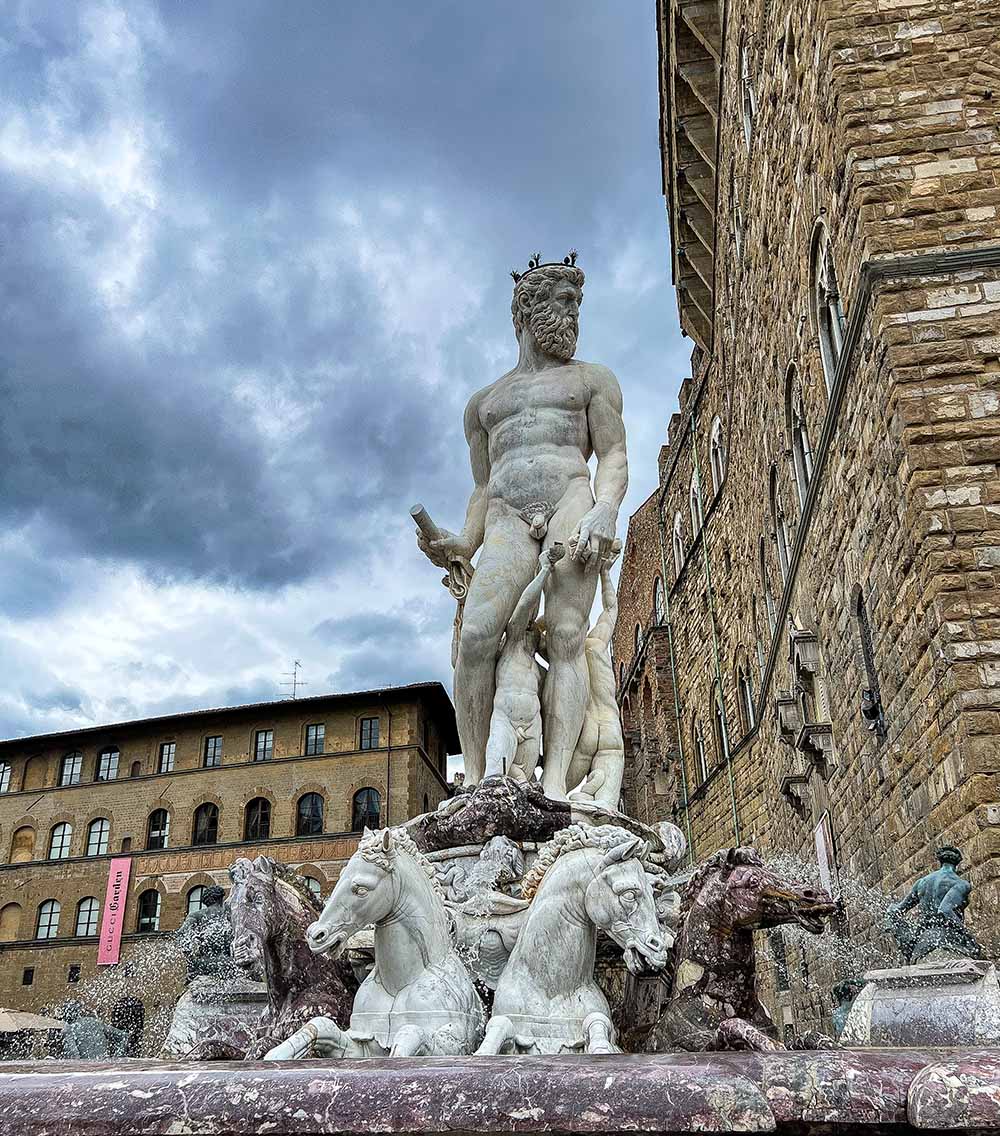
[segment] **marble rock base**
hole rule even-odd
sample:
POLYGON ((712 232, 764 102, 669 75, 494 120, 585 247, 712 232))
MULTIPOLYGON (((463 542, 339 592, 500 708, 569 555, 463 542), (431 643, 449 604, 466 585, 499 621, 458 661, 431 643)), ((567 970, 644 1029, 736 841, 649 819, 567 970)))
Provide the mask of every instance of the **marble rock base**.
POLYGON ((1000 987, 995 966, 988 962, 968 959, 955 959, 890 969, 869 971, 863 976, 866 984, 853 1003, 840 1039, 842 1046, 973 1045, 1000 1045, 1000 987))
POLYGON ((160 1050, 160 1057, 166 1059, 181 1059, 201 1042, 216 1038, 228 1039, 253 1033, 267 1006, 267 993, 265 984, 243 980, 234 980, 221 985, 216 978, 198 977, 191 982, 176 1005, 168 1034, 160 1050))
POLYGON ((851 1136, 951 1129, 981 1134, 1000 1127, 1000 1050, 937 1050, 848 1051, 534 1057, 383 1058, 275 1063, 47 1063, 0 1065, 0 1136, 250 1136, 306 1136, 441 1133, 589 1134, 719 1132, 776 1132, 788 1136, 851 1136))

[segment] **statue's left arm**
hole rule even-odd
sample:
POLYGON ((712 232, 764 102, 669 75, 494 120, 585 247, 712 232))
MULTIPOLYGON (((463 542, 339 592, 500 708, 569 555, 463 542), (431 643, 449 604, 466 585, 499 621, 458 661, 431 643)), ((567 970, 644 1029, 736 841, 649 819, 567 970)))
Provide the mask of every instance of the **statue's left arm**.
POLYGON ((608 368, 591 364, 589 371, 591 394, 588 410, 588 423, 591 445, 598 461, 594 482, 595 506, 582 518, 576 534, 577 544, 573 557, 587 562, 597 557, 599 562, 609 555, 615 536, 619 508, 627 490, 628 478, 626 443, 622 412, 622 395, 617 379, 608 368))

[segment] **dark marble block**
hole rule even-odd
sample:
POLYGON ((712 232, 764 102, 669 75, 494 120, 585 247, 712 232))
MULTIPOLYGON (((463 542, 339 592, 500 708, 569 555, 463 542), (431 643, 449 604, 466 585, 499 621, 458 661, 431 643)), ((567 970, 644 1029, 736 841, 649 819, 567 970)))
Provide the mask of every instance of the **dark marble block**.
POLYGON ((135 1136, 168 1134, 302 1136, 374 1133, 465 1133, 776 1132, 825 1136, 954 1129, 977 1133, 1000 1129, 1000 1050, 842 1050, 759 1053, 346 1060, 281 1063, 176 1063, 154 1062, 10 1064, 0 1071, 0 1136, 135 1136))

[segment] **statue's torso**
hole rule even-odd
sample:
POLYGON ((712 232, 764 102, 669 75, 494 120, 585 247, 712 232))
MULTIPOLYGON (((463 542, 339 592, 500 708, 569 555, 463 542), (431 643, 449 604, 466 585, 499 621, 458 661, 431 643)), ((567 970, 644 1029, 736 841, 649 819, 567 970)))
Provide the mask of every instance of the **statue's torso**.
POLYGON ((489 487, 490 497, 501 498, 518 511, 533 503, 547 503, 553 508, 560 501, 572 479, 589 478, 587 462, 591 452, 587 415, 591 392, 586 373, 589 364, 574 362, 544 371, 507 375, 482 394, 478 406, 480 420, 488 435, 491 472, 489 487))

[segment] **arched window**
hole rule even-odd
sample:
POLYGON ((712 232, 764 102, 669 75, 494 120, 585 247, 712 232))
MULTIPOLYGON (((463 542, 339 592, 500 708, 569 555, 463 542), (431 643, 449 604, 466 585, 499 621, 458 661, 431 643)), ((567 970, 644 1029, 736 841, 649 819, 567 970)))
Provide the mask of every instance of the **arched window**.
POLYGON ((654 618, 656 625, 662 625, 666 619, 666 609, 665 592, 663 582, 661 578, 657 576, 654 582, 653 596, 654 618))
POLYGON ((35 830, 29 826, 22 826, 15 831, 12 837, 10 863, 30 862, 33 856, 35 839, 35 830))
POLYGON ((703 523, 703 513, 701 495, 700 479, 697 470, 692 475, 689 498, 690 506, 690 514, 692 530, 692 542, 699 536, 703 523))
POLYGON ((105 818, 97 818, 91 822, 88 827, 86 855, 91 856, 104 855, 108 852, 110 831, 110 822, 105 818))
POLYGON ((22 909, 21 905, 15 902, 11 902, 0 908, 0 942, 13 942, 19 938, 22 909))
POLYGON ((142 766, 140 761, 137 760, 132 762, 130 769, 130 777, 136 777, 141 776, 142 766))
POLYGON ((815 228, 811 253, 811 304, 814 327, 818 337, 821 357, 827 391, 831 390, 843 347, 843 331, 844 319, 836 273, 826 225, 820 221, 815 228))
POLYGON ((148 818, 147 829, 147 841, 146 848, 150 850, 159 850, 168 848, 170 822, 169 813, 166 809, 160 808, 153 811, 148 818))
POLYGON ((304 876, 303 878, 307 888, 317 899, 321 899, 322 889, 319 879, 309 876, 304 876))
POLYGON ((799 388, 797 370, 794 364, 790 364, 786 376, 786 426, 788 438, 788 448, 790 453, 800 508, 804 507, 812 472, 812 453, 809 441, 801 392, 799 388))
POLYGON ((693 724, 692 737, 693 744, 692 749, 695 765, 695 781, 699 786, 707 781, 709 774, 709 766, 703 729, 700 721, 696 717, 693 724))
POLYGON ((11 780, 11 767, 9 763, 5 762, 0 762, 0 794, 4 794, 9 792, 11 780))
POLYGON ((352 803, 352 832, 363 832, 365 828, 376 829, 380 826, 380 793, 375 789, 368 786, 357 791, 354 795, 352 803))
POLYGON ((776 609, 767 566, 765 538, 761 537, 759 543, 759 568, 761 579, 762 594, 770 637, 774 635, 776 620, 776 609))
POLYGON ((725 478, 726 468, 726 458, 723 440, 723 430, 721 418, 717 415, 713 421, 711 429, 709 454, 710 458, 710 466, 713 488, 713 493, 717 495, 720 491, 725 478))
POLYGON ((189 915, 197 911, 201 910, 204 905, 203 899, 206 888, 204 885, 196 885, 187 892, 186 913, 189 915))
POLYGON ((140 933, 147 933, 159 931, 160 908, 161 902, 159 893, 154 889, 148 889, 140 894, 138 898, 136 930, 140 933))
POLYGON ((729 757, 729 735, 724 703, 718 684, 713 687, 713 730, 715 737, 715 748, 720 761, 725 762, 729 757))
POLYGON ((751 596, 751 621, 758 669, 761 675, 763 675, 766 663, 765 654, 763 648, 763 643, 760 631, 760 625, 758 609, 758 600, 756 596, 751 596))
POLYGON ((218 836, 219 810, 215 803, 207 802, 201 805, 195 810, 192 834, 192 845, 198 845, 217 844, 218 836))
POLYGON ((879 680, 876 665, 872 632, 866 605, 861 587, 857 585, 852 598, 852 613, 854 620, 858 654, 865 685, 861 692, 861 712, 869 729, 880 737, 884 736, 886 732, 879 680))
POLYGON ((36 927, 36 939, 45 940, 55 938, 58 934, 61 906, 57 900, 46 900, 39 906, 36 927))
POLYGON ((22 789, 26 791, 45 787, 48 781, 48 771, 46 759, 40 755, 35 755, 26 762, 24 769, 22 783, 22 789))
POLYGON ((673 526, 672 543, 675 569, 675 573, 678 577, 683 569, 685 558, 685 550, 683 536, 683 520, 681 512, 679 511, 675 513, 673 526))
POLYGON ((745 41, 741 44, 739 54, 741 111, 744 136, 747 146, 751 145, 757 108, 756 95, 754 90, 747 47, 745 41))
POLYGON ((83 897, 76 906, 75 937, 87 937, 97 935, 98 931, 99 903, 96 897, 83 897))
POLYGON ((72 752, 62 757, 60 764, 59 786, 66 786, 78 784, 81 780, 82 766, 82 754, 78 752, 72 752))
POLYGON ((271 804, 266 798, 255 798, 246 805, 244 813, 244 840, 249 841, 263 840, 268 838, 270 833, 271 804))
POLYGON ((777 468, 772 465, 770 473, 770 502, 772 523, 775 537, 780 571, 783 585, 787 580, 790 562, 790 536, 787 523, 778 493, 778 485, 777 468))
POLYGON ((638 657, 640 651, 642 640, 642 630, 641 625, 637 623, 634 630, 634 656, 638 657))
POLYGON ((109 781, 117 778, 120 755, 119 750, 113 746, 102 751, 99 756, 96 781, 109 781))
POLYGON ((68 823, 61 823, 54 826, 51 831, 49 845, 48 858, 52 860, 67 859, 70 855, 70 848, 72 837, 72 826, 68 823))
POLYGON ((744 734, 749 733, 756 725, 754 701, 752 681, 749 669, 742 661, 737 668, 736 674, 737 692, 741 723, 744 734))
POLYGON ((296 836, 305 836, 321 834, 323 830, 324 818, 324 801, 322 796, 318 793, 313 792, 302 795, 297 804, 296 815, 296 836))

